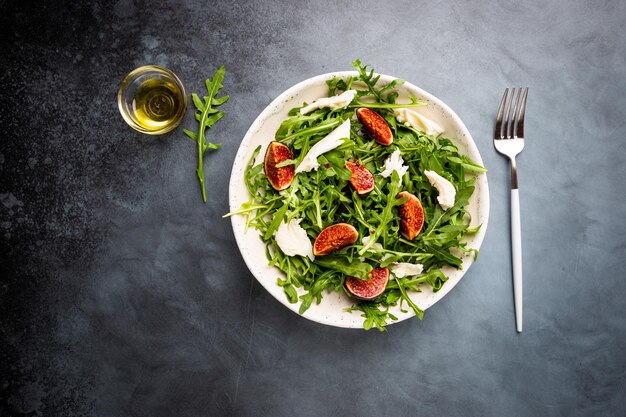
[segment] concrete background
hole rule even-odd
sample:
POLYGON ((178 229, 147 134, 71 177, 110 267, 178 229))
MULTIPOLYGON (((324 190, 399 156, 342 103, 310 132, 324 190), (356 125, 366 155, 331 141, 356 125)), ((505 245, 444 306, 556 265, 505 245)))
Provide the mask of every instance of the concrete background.
MULTIPOLYGON (((0 4, 0 153, 1 331, 0 414, 4 416, 355 416, 581 416, 626 414, 626 318, 624 259, 626 252, 626 29, 626 3, 618 1, 373 2, 174 2, 125 0, 87 4, 2 0, 0 4), (492 211, 488 231, 478 262, 447 297, 427 312, 424 321, 414 319, 392 326, 387 333, 342 330, 312 323, 288 311, 255 282, 238 253, 226 213, 229 173, 238 144, 252 121, 275 96, 297 82, 323 72, 349 69, 354 58, 373 64, 378 71, 407 79, 444 100, 460 115, 474 136, 489 172, 492 211), (224 147, 206 158, 209 203, 202 205, 195 173, 195 147, 179 130, 161 137, 142 136, 125 125, 116 108, 116 92, 122 77, 134 67, 151 63, 168 66, 180 76, 190 91, 202 91, 204 79, 220 65, 228 67, 224 91, 231 95, 224 118, 209 134, 224 147), (526 128, 527 146, 519 160, 525 276, 525 332, 515 334, 510 270, 508 164, 491 146, 493 120, 504 86, 530 85, 526 128)), ((182 125, 195 128, 191 110, 182 125)))

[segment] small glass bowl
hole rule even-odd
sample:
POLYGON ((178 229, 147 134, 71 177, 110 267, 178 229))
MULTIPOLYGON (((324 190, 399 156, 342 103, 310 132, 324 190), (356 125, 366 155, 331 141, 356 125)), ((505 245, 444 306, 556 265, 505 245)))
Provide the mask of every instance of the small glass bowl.
POLYGON ((164 134, 171 131, 181 123, 187 107, 187 95, 184 86, 179 78, 170 70, 164 67, 152 65, 148 65, 137 68, 129 73, 123 80, 118 91, 118 105, 120 113, 128 125, 134 129, 142 133, 152 135, 157 135, 164 134), (138 117, 136 105, 136 97, 148 83, 153 83, 165 85, 171 90, 176 92, 175 96, 182 100, 182 104, 178 108, 174 116, 165 121, 157 121, 146 118, 150 123, 142 123, 138 117))

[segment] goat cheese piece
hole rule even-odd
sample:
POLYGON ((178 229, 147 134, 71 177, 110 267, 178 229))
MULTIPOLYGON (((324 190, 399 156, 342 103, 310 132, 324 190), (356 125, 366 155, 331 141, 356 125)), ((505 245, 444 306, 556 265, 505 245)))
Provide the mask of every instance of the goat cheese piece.
MULTIPOLYGON (((365 245, 369 244, 369 243, 373 237, 372 235, 368 236, 363 236, 362 240, 362 244, 365 245)), ((372 244, 371 249, 383 249, 383 245, 377 242, 372 244)))
POLYGON ((415 276, 420 275, 423 271, 423 264, 401 263, 392 263, 390 266, 390 270, 399 278, 410 276, 415 276))
POLYGON ((438 191, 438 195, 437 199, 439 203, 444 210, 448 210, 450 208, 454 205, 455 199, 456 191, 453 185, 446 179, 435 172, 429 170, 425 170, 424 173, 428 179, 431 185, 435 187, 438 191))
POLYGON ((414 110, 406 108, 393 109, 394 115, 397 121, 407 126, 423 132, 429 135, 439 136, 445 130, 433 121, 418 113, 414 110))
POLYGON ((408 166, 403 165, 404 161, 398 148, 385 160, 384 165, 385 169, 379 174, 386 178, 392 175, 393 171, 397 171, 401 180, 403 176, 408 170, 408 166))
POLYGON ((312 170, 317 170, 319 166, 317 159, 319 156, 339 146, 344 142, 340 139, 346 138, 350 138, 350 119, 347 120, 314 145, 308 152, 295 170, 296 174, 303 172, 308 172, 312 170))
MULTIPOLYGON (((375 241, 370 248, 374 253, 377 250, 383 249, 383 245, 375 241)), ((362 239, 362 244, 365 245, 369 244, 369 242, 373 239, 373 235, 369 235, 371 236, 363 236, 362 239)), ((365 262, 366 259, 363 257, 359 257, 360 262, 365 262)), ((382 257, 384 259, 386 255, 382 257)))
POLYGON ((303 256, 307 256, 310 260, 314 260, 313 247, 311 242, 306 232, 299 224, 301 220, 299 219, 291 219, 289 223, 281 222, 275 234, 275 238, 278 245, 285 255, 292 256, 298 255, 303 256))
POLYGON ((357 91, 355 90, 348 90, 337 96, 321 98, 306 106, 300 109, 300 114, 306 114, 317 109, 327 107, 333 110, 341 109, 348 106, 354 99, 356 95, 357 91))

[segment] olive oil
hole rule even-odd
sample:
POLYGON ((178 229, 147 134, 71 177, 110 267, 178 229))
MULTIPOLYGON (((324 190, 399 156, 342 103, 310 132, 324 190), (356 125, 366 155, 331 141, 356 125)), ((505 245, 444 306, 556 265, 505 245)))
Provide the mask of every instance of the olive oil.
POLYGON ((127 76, 122 83, 118 96, 118 104, 123 117, 130 126, 143 133, 152 134, 162 134, 170 131, 180 123, 186 109, 187 102, 184 87, 175 74, 165 68, 154 66, 147 66, 136 69, 127 76))
POLYGON ((180 121, 181 113, 184 108, 184 99, 182 91, 173 83, 167 80, 159 79, 149 79, 139 87, 133 100, 131 116, 137 124, 148 130, 159 130, 171 124, 180 121))

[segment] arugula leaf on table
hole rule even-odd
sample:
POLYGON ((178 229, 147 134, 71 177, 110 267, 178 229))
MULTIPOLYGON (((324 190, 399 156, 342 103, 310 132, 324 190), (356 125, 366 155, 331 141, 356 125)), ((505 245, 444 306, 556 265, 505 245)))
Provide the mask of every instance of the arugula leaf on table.
POLYGON ((198 154, 198 159, 196 172, 200 183, 203 201, 206 204, 205 180, 203 169, 203 161, 204 155, 207 150, 216 150, 220 148, 221 144, 213 143, 206 139, 205 135, 205 131, 212 126, 224 116, 224 112, 216 109, 228 101, 229 96, 216 97, 219 91, 223 86, 222 84, 225 74, 225 67, 221 66, 216 72, 212 79, 206 79, 207 95, 203 97, 203 101, 197 94, 192 93, 192 99, 197 111, 194 116, 199 123, 198 133, 194 133, 184 128, 184 133, 197 142, 198 154))

